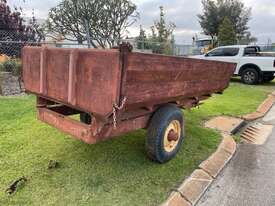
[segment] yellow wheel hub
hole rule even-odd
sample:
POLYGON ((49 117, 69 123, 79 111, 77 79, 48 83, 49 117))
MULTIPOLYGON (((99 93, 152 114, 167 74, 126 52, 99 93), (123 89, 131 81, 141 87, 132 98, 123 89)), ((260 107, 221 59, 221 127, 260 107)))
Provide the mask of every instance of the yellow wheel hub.
POLYGON ((173 120, 168 126, 165 132, 164 139, 164 148, 166 152, 172 152, 177 146, 181 136, 181 125, 179 121, 177 120, 173 120))

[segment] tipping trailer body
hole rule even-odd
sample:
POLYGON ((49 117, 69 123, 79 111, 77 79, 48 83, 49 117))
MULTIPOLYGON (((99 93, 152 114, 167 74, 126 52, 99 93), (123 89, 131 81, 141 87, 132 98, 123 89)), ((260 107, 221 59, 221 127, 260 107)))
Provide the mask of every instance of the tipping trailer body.
POLYGON ((37 106, 39 119, 87 143, 92 144, 105 140, 136 129, 147 128, 152 115, 157 109, 166 104, 174 104, 182 108, 191 108, 196 106, 203 100, 207 99, 214 93, 221 93, 228 87, 230 79, 234 72, 236 65, 231 63, 168 56, 152 54, 134 53, 128 44, 123 44, 117 49, 102 50, 90 49, 71 49, 40 47, 24 47, 23 52, 23 77, 26 90, 31 93, 37 95, 37 106), (89 114, 92 118, 91 122, 82 123, 68 116, 82 113, 89 114))

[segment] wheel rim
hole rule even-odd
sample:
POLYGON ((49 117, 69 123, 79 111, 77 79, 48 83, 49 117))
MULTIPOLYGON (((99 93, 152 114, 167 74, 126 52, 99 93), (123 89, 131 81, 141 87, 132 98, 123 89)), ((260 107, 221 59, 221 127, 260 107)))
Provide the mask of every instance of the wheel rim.
POLYGON ((256 77, 255 73, 251 71, 247 71, 244 75, 244 78, 245 82, 249 83, 253 83, 255 81, 256 77))
POLYGON ((164 137, 164 148, 166 152, 172 152, 177 146, 179 142, 181 135, 181 125, 179 121, 177 120, 173 120, 168 126, 166 129, 164 137))

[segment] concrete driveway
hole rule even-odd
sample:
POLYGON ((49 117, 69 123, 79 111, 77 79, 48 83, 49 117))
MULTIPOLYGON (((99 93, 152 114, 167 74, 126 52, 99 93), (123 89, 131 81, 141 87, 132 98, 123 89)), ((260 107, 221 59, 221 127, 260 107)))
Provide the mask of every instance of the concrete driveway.
MULTIPOLYGON (((200 206, 275 206, 275 129, 272 133, 265 144, 261 146, 259 146, 248 144, 241 144, 235 156, 230 163, 205 194, 197 205, 200 206)), ((261 123, 275 125, 275 105, 264 119, 260 120, 261 123)))

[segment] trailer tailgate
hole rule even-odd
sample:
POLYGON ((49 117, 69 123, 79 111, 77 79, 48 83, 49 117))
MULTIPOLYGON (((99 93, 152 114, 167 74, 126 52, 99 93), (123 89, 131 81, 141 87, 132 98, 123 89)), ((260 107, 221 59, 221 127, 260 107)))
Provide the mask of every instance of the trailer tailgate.
POLYGON ((112 112, 113 104, 118 102, 119 98, 121 72, 120 69, 120 65, 119 50, 102 50, 80 49, 72 49, 40 47, 25 47, 23 50, 23 77, 25 85, 27 91, 38 95, 61 103, 98 116, 105 117, 112 112))

